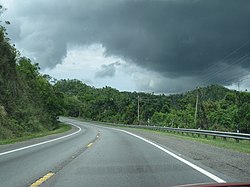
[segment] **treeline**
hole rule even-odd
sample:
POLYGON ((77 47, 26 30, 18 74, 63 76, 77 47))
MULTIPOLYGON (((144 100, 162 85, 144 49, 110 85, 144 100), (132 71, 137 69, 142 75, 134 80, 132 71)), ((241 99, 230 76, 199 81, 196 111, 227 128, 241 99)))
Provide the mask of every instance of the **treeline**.
POLYGON ((169 111, 165 113, 161 112, 155 112, 152 118, 152 121, 157 124, 175 127, 190 128, 197 128, 213 130, 232 131, 250 133, 250 93, 246 92, 241 92, 229 90, 221 86, 212 85, 207 87, 198 89, 184 94, 169 96, 174 103, 169 111), (197 117, 195 122, 195 108, 197 100, 198 95, 197 113, 197 117))
POLYGON ((77 117, 81 117, 87 119, 117 123, 157 125, 185 128, 196 128, 229 131, 237 131, 248 133, 250 133, 250 93, 233 91, 217 85, 212 85, 204 88, 200 88, 183 94, 167 95, 156 95, 147 93, 125 92, 120 92, 117 90, 109 87, 105 87, 101 89, 94 88, 87 85, 78 80, 59 80, 54 86, 57 91, 63 95, 63 115, 77 117), (195 119, 196 101, 197 103, 197 110, 196 121, 195 119), (138 119, 138 99, 139 101, 139 122, 138 119))
POLYGON ((0 26, 0 139, 19 137, 25 134, 30 134, 36 132, 48 131, 57 128, 58 124, 56 120, 61 111, 60 102, 62 101, 60 98, 60 93, 57 93, 54 88, 50 83, 47 76, 40 75, 38 64, 32 64, 30 60, 24 57, 21 57, 19 53, 9 42, 9 40, 6 36, 6 32, 4 27, 0 26))

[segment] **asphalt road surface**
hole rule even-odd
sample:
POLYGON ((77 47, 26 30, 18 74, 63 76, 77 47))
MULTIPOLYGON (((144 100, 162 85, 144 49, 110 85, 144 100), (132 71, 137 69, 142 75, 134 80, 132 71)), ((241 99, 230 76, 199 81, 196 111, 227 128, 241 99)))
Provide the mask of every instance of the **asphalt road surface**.
POLYGON ((30 141, 25 145, 21 144, 6 146, 0 146, 0 186, 40 186, 70 186, 105 186, 109 187, 116 186, 169 186, 199 183, 230 182, 231 179, 211 169, 196 163, 191 160, 169 150, 166 146, 162 146, 131 133, 123 130, 100 126, 67 118, 61 118, 61 120, 74 125, 74 129, 66 135, 57 135, 60 137, 53 137, 49 139, 44 139, 30 141))

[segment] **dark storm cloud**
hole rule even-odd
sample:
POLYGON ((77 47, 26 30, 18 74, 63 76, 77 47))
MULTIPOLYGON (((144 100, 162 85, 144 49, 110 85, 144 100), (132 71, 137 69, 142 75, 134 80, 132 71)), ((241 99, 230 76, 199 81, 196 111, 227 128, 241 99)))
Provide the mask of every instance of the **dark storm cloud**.
POLYGON ((220 83, 228 81, 225 85, 231 83, 230 79, 236 80, 245 75, 249 74, 250 63, 249 58, 242 59, 242 61, 236 61, 250 52, 250 42, 231 55, 224 58, 228 54, 238 48, 245 42, 250 40, 250 1, 246 0, 172 0, 111 0, 103 1, 95 0, 75 1, 43 0, 37 1, 27 0, 25 1, 17 1, 14 8, 16 12, 9 10, 17 19, 12 18, 19 24, 19 37, 21 46, 34 53, 41 62, 43 67, 52 67, 61 62, 62 57, 65 56, 68 44, 79 45, 86 45, 94 43, 101 43, 106 49, 106 55, 116 55, 133 62, 142 67, 159 73, 164 77, 173 79, 183 76, 195 79, 200 83, 220 83))
MULTIPOLYGON (((225 80, 233 76, 238 77, 245 75, 246 71, 236 71, 238 68, 231 67, 235 71, 225 71, 223 67, 229 65, 234 64, 234 66, 239 67, 239 65, 234 63, 241 57, 250 52, 250 43, 222 61, 220 60, 243 43, 250 39, 250 1, 230 1, 145 1, 127 2, 117 8, 115 12, 110 11, 100 17, 108 17, 103 26, 106 30, 106 37, 101 41, 106 46, 109 53, 128 57, 141 66, 159 72, 164 75, 172 78, 182 76, 195 76, 203 78, 204 73, 208 75, 203 79, 207 82, 225 80), (215 70, 224 77, 213 75, 215 70), (114 22, 116 23, 114 28, 114 22)), ((250 63, 249 59, 239 63, 241 67, 248 70, 250 63)))

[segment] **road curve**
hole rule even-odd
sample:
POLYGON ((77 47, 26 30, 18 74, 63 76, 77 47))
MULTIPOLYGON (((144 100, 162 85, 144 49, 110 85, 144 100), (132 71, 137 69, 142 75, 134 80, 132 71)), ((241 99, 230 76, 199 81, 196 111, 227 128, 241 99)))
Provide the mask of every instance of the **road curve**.
POLYGON ((120 130, 94 125, 90 123, 80 121, 67 118, 61 118, 62 121, 76 125, 80 127, 81 131, 70 136, 17 151, 4 155, 0 148, 0 176, 1 186, 36 186, 42 184, 41 186, 106 186, 110 187, 115 186, 170 186, 186 184, 224 182, 225 180, 215 172, 208 171, 187 161, 175 154, 173 156, 167 149, 135 135, 124 132, 120 130))

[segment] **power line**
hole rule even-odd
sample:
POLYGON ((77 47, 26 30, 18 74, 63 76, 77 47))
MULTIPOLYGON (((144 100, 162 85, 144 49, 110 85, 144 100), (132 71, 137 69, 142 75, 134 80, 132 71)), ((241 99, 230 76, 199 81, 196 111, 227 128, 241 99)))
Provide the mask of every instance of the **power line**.
POLYGON ((217 62, 210 66, 207 70, 208 70, 212 69, 213 71, 213 67, 220 63, 221 61, 225 61, 224 60, 232 55, 237 52, 244 47, 249 43, 250 43, 250 40, 249 40, 245 42, 237 48, 229 53, 229 54, 226 55, 221 59, 216 60, 217 62))
MULTIPOLYGON (((218 74, 224 72, 232 67, 232 65, 239 65, 245 62, 249 57, 248 57, 250 53, 248 53, 240 57, 235 61, 232 62, 234 63, 226 63, 226 64, 230 65, 225 68, 227 69, 220 69, 216 70, 216 69, 220 63, 224 61, 229 61, 225 59, 227 59, 238 52, 239 51, 250 43, 250 40, 248 40, 242 44, 237 48, 232 51, 223 57, 222 59, 218 60, 217 61, 217 62, 210 66, 207 70, 208 73, 207 73, 202 77, 202 81, 205 85, 210 81, 219 76, 218 75, 218 74)), ((228 60, 231 61, 231 59, 228 60)))
POLYGON ((231 70, 232 66, 239 65, 244 63, 247 62, 248 59, 250 59, 250 53, 248 53, 243 56, 237 59, 237 60, 230 64, 228 64, 228 66, 223 69, 218 69, 220 70, 215 71, 209 75, 211 76, 210 77, 206 76, 208 77, 202 81, 205 83, 206 83, 210 81, 215 79, 217 77, 222 73, 224 73, 228 71, 229 70, 231 70))
MULTIPOLYGON (((240 57, 235 61, 234 62, 229 64, 229 63, 226 64, 230 65, 234 65, 239 64, 237 65, 241 64, 242 64, 242 63, 245 59, 243 58, 247 57, 248 59, 247 55, 248 57, 250 53, 248 53, 240 57)), ((211 78, 212 76, 219 72, 224 71, 224 69, 221 69, 214 71, 214 69, 211 71, 212 72, 205 75, 204 76, 205 79, 207 76, 207 79, 211 78)), ((230 67, 229 65, 227 68, 227 70, 229 66, 230 67)))
POLYGON ((235 82, 237 82, 239 80, 240 76, 238 75, 236 75, 230 78, 230 79, 219 81, 216 82, 219 84, 229 84, 235 82))

